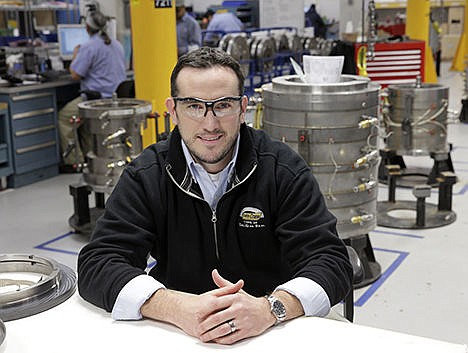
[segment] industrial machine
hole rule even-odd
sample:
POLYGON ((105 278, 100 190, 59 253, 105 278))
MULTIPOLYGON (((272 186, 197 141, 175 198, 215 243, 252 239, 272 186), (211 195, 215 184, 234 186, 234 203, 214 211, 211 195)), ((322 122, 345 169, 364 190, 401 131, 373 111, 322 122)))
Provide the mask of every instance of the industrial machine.
POLYGON ((426 183, 430 185, 437 185, 437 179, 443 171, 454 172, 453 166, 450 155, 450 147, 447 141, 447 127, 448 87, 439 84, 423 83, 419 79, 413 84, 391 85, 387 87, 383 108, 383 121, 386 133, 384 140, 385 146, 381 151, 383 160, 378 178, 385 182, 388 177, 384 166, 397 164, 401 167, 402 176, 398 181, 400 186, 412 187, 417 184, 426 183), (435 161, 431 171, 423 168, 408 168, 402 156, 429 156, 435 161))
POLYGON ((383 109, 383 121, 385 128, 385 148, 380 151, 383 158, 378 178, 386 178, 389 190, 388 195, 388 201, 378 202, 378 225, 395 228, 416 229, 437 227, 449 224, 456 220, 456 215, 452 210, 452 186, 457 182, 450 155, 450 147, 447 141, 447 129, 448 87, 439 84, 423 83, 419 79, 413 84, 391 85, 387 87, 383 109), (434 164, 430 172, 420 168, 407 168, 402 156, 429 156, 434 160, 434 164), (395 189, 398 183, 401 186, 412 186, 416 201, 407 200, 403 201, 396 200, 395 189), (439 186, 439 199, 438 206, 424 201, 431 195, 431 188, 434 184, 439 186), (404 212, 416 212, 416 216, 410 217, 406 216, 404 212), (396 217, 397 212, 403 212, 403 217, 396 217))
POLYGON ((92 136, 92 149, 86 156, 87 162, 83 172, 82 180, 76 184, 70 185, 70 192, 74 199, 74 213, 69 220, 70 226, 80 233, 88 234, 92 232, 95 222, 104 210, 105 194, 110 194, 126 165, 132 161, 143 150, 141 132, 146 123, 147 118, 152 109, 151 103, 142 100, 114 97, 110 99, 89 100, 78 104, 80 116, 92 136), (90 210, 88 196, 92 191, 95 193, 96 207, 90 210))
POLYGON ((271 83, 262 86, 263 102, 263 129, 273 138, 288 144, 308 162, 324 196, 329 209, 337 218, 337 229, 341 238, 355 249, 362 261, 365 275, 359 286, 363 286, 376 280, 380 275, 380 266, 375 260, 367 234, 377 226, 377 202, 378 168, 380 158, 377 146, 378 136, 379 85, 363 77, 351 75, 341 75, 340 82, 325 84, 311 84, 303 82, 297 75, 288 75, 274 78, 271 83))

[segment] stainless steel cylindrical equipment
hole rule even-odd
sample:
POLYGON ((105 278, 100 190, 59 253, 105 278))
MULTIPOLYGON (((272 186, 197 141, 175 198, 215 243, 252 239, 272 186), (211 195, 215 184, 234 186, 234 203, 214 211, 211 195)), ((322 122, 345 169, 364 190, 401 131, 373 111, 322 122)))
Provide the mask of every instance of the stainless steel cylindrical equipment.
POLYGON ((309 84, 303 82, 295 75, 274 78, 271 83, 263 85, 263 128, 272 138, 285 142, 301 155, 308 162, 326 200, 328 208, 338 219, 337 227, 340 237, 345 239, 358 235, 366 234, 376 227, 376 223, 378 166, 380 159, 377 147, 379 94, 380 86, 363 77, 342 74, 340 82, 331 84, 309 84))
POLYGON ((108 192, 114 187, 124 168, 131 161, 142 151, 141 127, 146 123, 146 118, 152 109, 151 103, 141 100, 122 98, 114 98, 86 101, 78 105, 81 117, 87 125, 92 137, 92 149, 87 154, 87 165, 83 172, 83 180, 98 192, 108 192))
POLYGON ((387 87, 388 95, 388 100, 385 108, 383 112, 383 119, 386 131, 386 147, 400 155, 418 156, 436 154, 447 154, 449 151, 449 146, 447 142, 447 119, 448 97, 449 91, 448 87, 438 84, 425 83, 421 84, 416 83, 411 85, 391 85, 387 87))

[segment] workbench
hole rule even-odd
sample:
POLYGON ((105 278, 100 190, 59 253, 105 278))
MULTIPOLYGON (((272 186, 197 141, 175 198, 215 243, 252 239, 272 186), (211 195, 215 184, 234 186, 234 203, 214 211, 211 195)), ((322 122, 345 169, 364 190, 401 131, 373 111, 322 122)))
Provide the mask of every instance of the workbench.
POLYGON ((176 327, 151 320, 131 321, 113 321, 108 313, 86 302, 76 292, 72 297, 63 303, 45 312, 17 320, 6 322, 6 339, 0 347, 0 353, 59 353, 110 352, 114 353, 127 352, 219 352, 223 350, 239 353, 279 352, 283 353, 300 351, 317 353, 328 352, 365 353, 412 353, 416 352, 433 353, 467 353, 467 346, 455 344, 338 321, 320 318, 299 318, 271 328, 262 335, 239 342, 231 346, 223 346, 211 343, 203 343, 196 339, 187 335, 176 327))

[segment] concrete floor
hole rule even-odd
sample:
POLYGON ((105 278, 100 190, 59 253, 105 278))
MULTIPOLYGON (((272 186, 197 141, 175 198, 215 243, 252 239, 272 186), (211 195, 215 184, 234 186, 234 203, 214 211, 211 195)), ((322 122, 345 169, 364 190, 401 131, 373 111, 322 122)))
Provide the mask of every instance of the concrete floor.
MULTIPOLYGON (((449 142, 453 144, 452 158, 458 182, 453 189, 453 209, 457 216, 457 221, 447 226, 424 230, 397 229, 378 227, 369 234, 376 261, 381 267, 381 277, 371 284, 355 291, 355 323, 437 339, 454 343, 468 343, 468 201, 468 124, 463 124, 455 119, 449 119, 449 142)), ((52 258, 75 269, 77 253, 87 241, 86 237, 73 233, 68 225, 68 218, 73 214, 73 203, 67 186, 79 180, 80 174, 63 174, 54 178, 13 190, 0 191, 0 253, 29 253, 52 258)), ((460 110, 460 101, 463 88, 463 81, 460 74, 448 71, 449 63, 443 63, 440 83, 450 86, 450 110, 460 110)), ((413 157, 406 161, 409 166, 433 166, 430 157, 413 157)), ((414 200, 410 189, 397 188, 397 199, 414 200)), ((387 199, 387 185, 380 184, 378 199, 382 201, 387 199)), ((437 204, 438 191, 434 188, 428 201, 437 204)))

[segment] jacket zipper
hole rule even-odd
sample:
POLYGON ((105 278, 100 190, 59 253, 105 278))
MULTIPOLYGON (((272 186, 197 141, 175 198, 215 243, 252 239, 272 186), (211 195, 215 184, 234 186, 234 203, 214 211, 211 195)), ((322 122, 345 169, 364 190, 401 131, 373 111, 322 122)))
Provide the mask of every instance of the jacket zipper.
MULTIPOLYGON (((218 243, 217 228, 217 220, 216 209, 212 210, 212 217, 211 219, 213 223, 214 233, 215 248, 217 260, 219 261, 220 260, 218 243)), ((246 177, 241 181, 233 186, 223 194, 218 202, 228 193, 241 184, 251 176, 255 170, 257 166, 257 164, 255 164, 252 169, 246 177)))
POLYGON ((220 260, 218 242, 217 230, 217 226, 216 222, 217 222, 216 210, 212 210, 212 216, 211 220, 213 224, 214 234, 215 247, 216 257, 218 261, 220 260))
MULTIPOLYGON (((216 257, 218 261, 220 260, 219 251, 218 241, 217 228, 217 219, 216 210, 212 208, 212 215, 211 220, 213 224, 214 235, 215 249, 216 257)), ((170 168, 165 167, 170 178, 174 183, 177 187, 185 193, 190 196, 206 202, 206 200, 191 192, 181 187, 176 181, 170 172, 170 168)), ((255 164, 247 176, 243 180, 236 184, 231 187, 231 189, 225 192, 220 199, 229 192, 230 192, 235 188, 245 182, 253 173, 256 170, 257 164, 255 164)))

